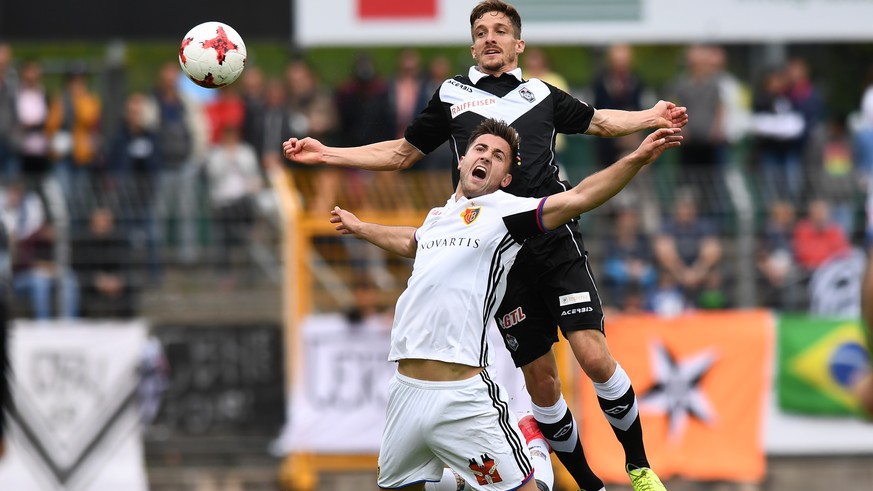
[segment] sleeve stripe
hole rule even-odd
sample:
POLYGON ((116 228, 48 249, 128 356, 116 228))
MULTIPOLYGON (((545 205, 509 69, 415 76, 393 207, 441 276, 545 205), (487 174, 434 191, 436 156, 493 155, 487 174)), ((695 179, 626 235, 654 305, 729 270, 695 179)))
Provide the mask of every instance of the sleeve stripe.
POLYGON ((541 200, 537 208, 536 217, 537 226, 539 227, 540 231, 544 233, 549 231, 544 225, 542 219, 543 208, 546 201, 548 197, 541 198, 541 200))

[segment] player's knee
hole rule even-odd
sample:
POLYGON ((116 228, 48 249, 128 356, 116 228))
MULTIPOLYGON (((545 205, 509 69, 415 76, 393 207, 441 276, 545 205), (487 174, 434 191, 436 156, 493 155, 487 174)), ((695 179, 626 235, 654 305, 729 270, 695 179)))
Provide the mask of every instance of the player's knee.
POLYGON ((557 374, 547 371, 542 371, 530 377, 526 376, 526 387, 532 399, 537 405, 546 406, 550 406, 557 402, 561 394, 561 383, 557 374))
POLYGON ((581 367, 586 374, 592 381, 600 383, 606 382, 611 377, 615 370, 616 362, 608 352, 599 353, 595 356, 591 356, 580 362, 581 367))
POLYGON ((589 378, 599 382, 604 381, 610 377, 615 368, 615 361, 610 352, 606 343, 605 338, 601 332, 596 330, 583 330, 569 333, 568 338, 575 356, 580 366, 589 378))

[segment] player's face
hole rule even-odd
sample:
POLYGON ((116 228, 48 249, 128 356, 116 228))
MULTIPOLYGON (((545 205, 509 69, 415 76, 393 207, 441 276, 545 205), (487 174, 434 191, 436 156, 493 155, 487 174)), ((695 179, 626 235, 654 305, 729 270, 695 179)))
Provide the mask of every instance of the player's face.
POLYGON ((492 193, 497 190, 508 185, 511 180, 510 169, 511 150, 509 144, 503 139, 494 135, 482 135, 469 147, 465 156, 459 162, 460 178, 460 188, 463 195, 468 198, 473 198, 492 193))
POLYGON ((472 28, 473 44, 471 48, 471 52, 481 71, 488 74, 498 75, 517 68, 518 64, 518 55, 524 51, 524 41, 516 38, 516 34, 509 19, 505 14, 494 12, 484 13, 480 19, 476 20, 472 28))

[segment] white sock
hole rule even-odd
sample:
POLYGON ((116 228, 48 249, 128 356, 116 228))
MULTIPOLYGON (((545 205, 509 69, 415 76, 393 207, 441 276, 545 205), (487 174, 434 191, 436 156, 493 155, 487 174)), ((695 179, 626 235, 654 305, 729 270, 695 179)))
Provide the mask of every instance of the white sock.
MULTIPOLYGON (((553 406, 547 407, 541 407, 531 402, 532 413, 536 421, 546 424, 556 424, 569 415, 569 409, 562 395, 557 402, 553 406)), ((579 442, 578 427, 574 417, 568 418, 567 425, 571 427, 571 433, 561 440, 547 440, 548 442, 555 451, 571 453, 579 442)))
POLYGON ((528 443, 528 447, 531 455, 534 468, 534 478, 538 481, 540 481, 547 485, 550 490, 554 489, 554 472, 550 458, 549 449, 548 445, 545 440, 538 438, 528 443))
POLYGON ((439 482, 429 482, 425 483, 424 490, 427 491, 467 491, 471 489, 464 481, 462 478, 449 468, 444 468, 442 477, 439 482))

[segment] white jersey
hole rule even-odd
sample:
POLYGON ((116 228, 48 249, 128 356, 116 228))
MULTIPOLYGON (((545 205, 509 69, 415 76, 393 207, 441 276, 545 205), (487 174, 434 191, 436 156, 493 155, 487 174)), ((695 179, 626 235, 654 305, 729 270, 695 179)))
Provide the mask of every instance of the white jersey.
POLYGON ((546 198, 520 198, 501 191, 470 200, 450 198, 444 207, 432 209, 422 225, 416 232, 417 250, 413 270, 406 289, 398 300, 391 337, 390 362, 405 359, 427 359, 483 367, 494 362, 494 353, 489 347, 487 331, 492 325, 493 312, 499 305, 505 291, 506 277, 525 238, 543 231, 541 220, 541 205, 546 198))

